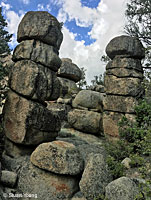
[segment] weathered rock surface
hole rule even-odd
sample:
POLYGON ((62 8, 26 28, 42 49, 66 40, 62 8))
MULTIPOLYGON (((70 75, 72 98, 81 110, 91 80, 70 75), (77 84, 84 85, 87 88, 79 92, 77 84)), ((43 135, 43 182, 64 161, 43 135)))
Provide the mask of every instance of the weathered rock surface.
POLYGON ((83 195, 80 191, 78 192, 73 196, 71 200, 86 200, 85 196, 84 198, 83 195))
POLYGON ((121 71, 125 69, 134 70, 138 71, 143 73, 143 69, 141 64, 141 60, 139 59, 130 58, 128 57, 129 58, 126 57, 116 56, 114 59, 107 64, 106 69, 107 70, 116 68, 116 69, 120 68, 121 70, 121 71))
POLYGON ((39 63, 49 68, 54 71, 58 71, 58 70, 61 65, 61 59, 60 59, 55 51, 54 47, 46 44, 40 41, 34 40, 24 40, 26 41, 22 41, 15 49, 13 53, 13 60, 16 61, 26 59, 33 61, 37 63, 39 63))
POLYGON ((71 95, 76 94, 80 91, 79 90, 75 82, 71 80, 65 78, 59 77, 58 78, 59 80, 62 88, 63 90, 63 94, 64 92, 63 96, 67 95, 68 96, 73 96, 71 95))
POLYGON ((121 113, 135 113, 134 108, 138 103, 138 100, 137 99, 133 97, 129 97, 114 95, 106 95, 104 98, 104 102, 103 100, 104 106, 104 110, 107 111, 115 111, 121 113))
POLYGON ((42 41, 57 48, 59 50, 61 43, 63 39, 63 36, 61 32, 61 26, 59 22, 58 22, 56 18, 47 12, 43 11, 29 11, 31 12, 27 12, 21 21, 18 28, 17 39, 18 42, 20 42, 24 40, 27 40, 34 39, 42 41))
POLYGON ((93 109, 99 112, 103 112, 103 95, 98 92, 93 91, 89 90, 81 90, 76 96, 72 103, 72 106, 75 108, 80 108, 78 109, 85 107, 83 108, 88 108, 89 110, 93 109))
POLYGON ((114 137, 118 137, 119 135, 119 128, 118 123, 122 118, 124 115, 124 114, 116 112, 106 111, 103 114, 103 122, 104 134, 110 136, 114 137))
POLYGON ((116 76, 110 75, 106 75, 104 80, 105 84, 105 90, 107 94, 115 94, 126 96, 130 96, 134 97, 138 96, 142 96, 143 92, 142 93, 143 89, 141 84, 142 80, 138 78, 117 78, 116 76))
POLYGON ((32 155, 30 154, 34 151, 35 147, 31 146, 28 146, 28 147, 24 145, 17 144, 11 141, 7 138, 5 138, 5 153, 10 156, 14 158, 19 158, 17 157, 28 155, 32 155))
POLYGON ((80 81, 81 77, 81 71, 78 66, 71 62, 73 61, 69 59, 62 59, 62 63, 61 66, 58 71, 58 76, 69 79, 74 80, 72 81, 76 82, 80 81))
POLYGON ((99 197, 100 194, 103 194, 108 183, 112 182, 112 178, 108 170, 104 157, 100 154, 90 154, 89 159, 89 160, 82 175, 82 177, 80 181, 80 189, 84 196, 87 200, 91 200, 95 198, 99 197))
POLYGON ((16 143, 24 144, 28 145, 33 144, 38 144, 45 141, 52 141, 57 135, 57 133, 60 129, 61 125, 59 117, 54 114, 46 108, 40 104, 26 99, 17 95, 17 94, 11 91, 9 91, 7 100, 6 101, 4 108, 4 129, 6 136, 7 137, 12 141, 16 143))
POLYGON ((2 171, 1 180, 0 180, 3 185, 10 187, 14 187, 16 185, 17 181, 17 174, 11 171, 3 170, 2 171))
POLYGON ((118 78, 126 78, 126 77, 130 78, 130 77, 134 78, 138 78, 143 79, 143 73, 136 70, 124 68, 112 68, 114 69, 109 69, 106 71, 106 75, 113 75, 117 77, 118 78))
POLYGON ((68 138, 72 139, 76 141, 80 141, 84 143, 85 144, 90 144, 88 145, 94 144, 98 145, 102 147, 103 143, 101 139, 101 138, 95 136, 90 134, 81 132, 72 128, 63 128, 59 131, 61 132, 58 132, 58 137, 63 139, 64 138, 68 138))
POLYGON ((59 174, 76 175, 82 172, 83 168, 83 160, 81 155, 77 148, 71 143, 66 142, 62 141, 52 141, 54 142, 40 144, 31 155, 31 162, 38 167, 42 169, 49 170, 47 171, 53 172, 59 174))
POLYGON ((75 192, 76 193, 79 189, 78 185, 78 181, 75 177, 71 176, 66 176, 53 174, 53 173, 42 170, 36 167, 29 162, 26 162, 24 166, 22 168, 20 172, 19 180, 18 185, 18 189, 23 193, 33 194, 37 194, 38 199, 51 200, 60 200, 71 199, 71 198, 75 192))
POLYGON ((101 135, 103 133, 102 118, 102 114, 96 112, 83 110, 75 109, 74 110, 69 112, 68 115, 68 121, 71 126, 76 129, 87 133, 96 134, 101 135))
POLYGON ((137 187, 137 186, 134 181, 133 182, 130 178, 124 177, 120 177, 122 178, 119 178, 113 181, 107 185, 105 189, 106 191, 106 197, 107 199, 118 200, 134 200, 136 196, 139 192, 138 188, 137 187))
POLYGON ((106 52, 108 56, 112 59, 117 55, 123 55, 125 57, 130 57, 134 58, 141 59, 145 57, 145 52, 144 48, 142 44, 137 38, 124 35, 113 38, 106 47, 106 52))
POLYGON ((103 114, 103 120, 104 134, 110 136, 115 137, 119 137, 119 128, 118 124, 121 119, 125 116, 128 120, 135 121, 135 115, 133 114, 127 114, 116 112, 109 111, 105 111, 103 114))
POLYGON ((49 69, 41 65, 29 60, 27 60, 17 61, 13 68, 10 77, 10 85, 11 89, 12 89, 18 93, 26 97, 34 100, 41 101, 54 100, 54 99, 59 97, 60 93, 60 85, 55 73, 49 69), (56 85, 55 81, 56 82, 58 83, 56 85))

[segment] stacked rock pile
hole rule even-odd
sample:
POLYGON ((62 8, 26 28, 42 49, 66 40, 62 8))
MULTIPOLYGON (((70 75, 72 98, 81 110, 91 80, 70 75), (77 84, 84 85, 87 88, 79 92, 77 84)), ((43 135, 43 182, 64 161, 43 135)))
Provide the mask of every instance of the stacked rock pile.
MULTIPOLYGON (((13 60, 15 63, 11 71, 9 83, 10 90, 4 108, 4 129, 7 140, 7 145, 6 152, 12 156, 17 153, 13 153, 15 149, 19 152, 24 152, 20 145, 30 146, 39 144, 46 141, 51 141, 55 139, 59 130, 60 130, 61 124, 58 116, 54 114, 46 108, 46 104, 45 101, 57 99, 59 97, 60 89, 60 85, 56 75, 56 72, 61 64, 61 60, 58 56, 59 48, 63 38, 60 25, 56 18, 46 12, 34 12, 30 11, 24 16, 18 28, 18 33, 17 38, 20 43, 15 49, 13 55, 13 60)), ((28 150, 31 149, 27 147, 28 150)))
POLYGON ((138 103, 138 99, 141 98, 144 92, 142 85, 143 75, 143 69, 141 64, 141 60, 145 54, 144 49, 141 43, 138 39, 132 37, 126 36, 120 36, 115 38, 110 41, 106 48, 106 54, 113 60, 108 63, 106 67, 105 84, 105 88, 106 96, 104 100, 104 114, 103 121, 104 133, 109 136, 118 137, 119 133, 118 132, 118 122, 124 115, 129 119, 134 120, 135 113, 134 110, 134 106, 138 103))
POLYGON ((76 84, 77 82, 81 80, 81 71, 77 65, 73 63, 72 64, 72 60, 68 58, 61 58, 62 62, 61 66, 58 71, 57 74, 59 80, 61 85, 60 97, 57 100, 57 102, 48 102, 48 109, 51 110, 59 115, 60 119, 61 119, 62 127, 69 127, 67 116, 68 112, 71 110, 72 106, 72 101, 75 97, 79 90, 76 84))
POLYGON ((103 109, 103 94, 101 94, 101 93, 89 90, 81 90, 76 96, 72 103, 72 105, 74 109, 68 113, 68 121, 71 126, 77 130, 87 133, 93 134, 96 135, 103 135, 103 127, 102 123, 103 109))

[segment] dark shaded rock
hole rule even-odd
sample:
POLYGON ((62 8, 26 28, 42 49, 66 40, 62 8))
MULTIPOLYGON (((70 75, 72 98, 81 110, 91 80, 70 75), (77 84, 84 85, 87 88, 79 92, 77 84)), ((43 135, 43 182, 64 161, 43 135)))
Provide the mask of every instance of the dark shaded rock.
POLYGON ((79 189, 78 184, 78 179, 72 176, 69 176, 57 175, 53 173, 42 170, 36 167, 29 162, 28 162, 21 168, 20 173, 18 185, 18 189, 23 193, 33 194, 37 194, 38 199, 51 200, 60 200, 71 199, 71 198, 75 192, 76 193, 79 189))
POLYGON ((75 82, 71 80, 65 78, 59 77, 57 78, 59 79, 62 89, 62 94, 61 92, 60 96, 64 96, 71 97, 73 95, 78 93, 79 91, 79 90, 75 82))
POLYGON ((72 103, 72 105, 74 108, 78 108, 80 109, 84 108, 88 108, 89 110, 94 109, 94 110, 99 112, 103 112, 103 95, 98 92, 93 91, 89 90, 81 90, 76 96, 72 103))
POLYGON ((27 155, 31 155, 32 151, 33 152, 36 147, 23 145, 21 144, 17 144, 11 141, 7 138, 5 138, 5 153, 10 156, 14 158, 18 158, 18 157, 27 155))
POLYGON ((47 171, 53 172, 59 174, 76 175, 82 172, 83 168, 83 160, 77 148, 71 143, 66 142, 62 141, 52 141, 54 142, 40 144, 31 155, 31 162, 36 166, 42 169, 49 170, 47 171))
POLYGON ((71 62, 73 61, 69 59, 62 59, 62 63, 61 66, 58 71, 58 76, 69 79, 74 80, 72 81, 76 82, 80 81, 82 73, 81 75, 81 71, 78 66, 71 62))
POLYGON ((86 200, 86 199, 80 191, 78 192, 73 196, 71 200, 86 200))
POLYGON ((74 110, 69 112, 68 115, 68 121, 71 126, 76 129, 87 133, 96 134, 101 135, 103 131, 102 120, 102 114, 95 112, 83 110, 74 109, 74 110))
POLYGON ((6 186, 14 188, 13 187, 16 185, 17 181, 17 174, 11 171, 3 170, 2 169, 1 183, 6 186))
POLYGON ((137 197, 135 196, 138 195, 139 191, 137 187, 137 186, 134 181, 133 181, 129 178, 125 177, 121 177, 117 179, 108 184, 105 189, 106 191, 106 195, 105 195, 107 199, 118 200, 133 200, 137 197))
POLYGON ((82 175, 82 177, 80 181, 80 189, 84 196, 87 200, 91 200, 95 198, 99 197, 99 195, 103 194, 108 183, 112 182, 112 178, 109 172, 104 158, 103 155, 99 154, 93 154, 93 153, 89 155, 89 159, 82 175))
POLYGON ((61 65, 61 60, 55 52, 55 51, 54 47, 46 44, 40 41, 34 40, 25 40, 27 41, 22 41, 15 49, 13 53, 13 60, 16 61, 26 59, 33 61, 37 63, 39 63, 49 68, 54 71, 58 71, 58 70, 61 65))
POLYGON ((16 143, 29 145, 33 145, 38 144, 45 141, 50 141, 54 140, 57 135, 57 133, 60 129, 61 127, 61 123, 59 117, 40 104, 26 99, 17 95, 17 94, 11 91, 9 91, 7 99, 4 108, 4 129, 6 136, 7 137, 12 141, 16 143))
POLYGON ((61 26, 60 24, 54 16, 45 11, 30 11, 26 13, 20 23, 18 29, 17 37, 17 41, 20 42, 24 40, 34 39, 42 41, 57 48, 59 50, 61 43, 63 39, 63 35, 61 32, 61 26))
POLYGON ((54 72, 47 68, 41 65, 29 60, 21 60, 23 61, 18 61, 14 66, 12 70, 12 72, 10 76, 10 85, 11 89, 12 89, 18 93, 26 97, 34 100, 41 101, 53 100, 58 98, 60 93, 60 84, 58 80, 57 79, 55 72, 54 72))
POLYGON ((121 55, 125 57, 130 57, 134 58, 141 59, 145 57, 145 50, 142 44, 137 38, 129 36, 124 35, 113 38, 106 47, 106 52, 108 56, 112 59, 116 56, 119 55, 121 55))
POLYGON ((106 95, 104 99, 104 110, 107 111, 114 111, 122 113, 135 113, 134 109, 137 104, 138 104, 138 100, 137 99, 133 97, 129 97, 114 95, 106 95))

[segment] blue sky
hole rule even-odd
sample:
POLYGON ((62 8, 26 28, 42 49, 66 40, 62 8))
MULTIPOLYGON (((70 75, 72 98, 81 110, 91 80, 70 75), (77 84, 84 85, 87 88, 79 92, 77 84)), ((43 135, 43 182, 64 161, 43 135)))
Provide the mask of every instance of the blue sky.
POLYGON ((123 34, 123 29, 125 22, 124 12, 126 7, 126 2, 129 0, 1 0, 0 4, 3 8, 3 14, 8 23, 8 31, 13 34, 13 38, 10 44, 12 49, 17 45, 16 38, 18 25, 24 15, 28 11, 32 11, 43 10, 49 12, 56 17, 59 21, 65 23, 62 30, 64 37, 64 39, 60 49, 60 58, 66 57, 71 58, 74 63, 80 67, 84 67, 86 71, 87 82, 90 83, 94 76, 103 73, 105 68, 104 64, 100 60, 101 56, 104 54, 105 48, 108 42, 115 36, 123 34))

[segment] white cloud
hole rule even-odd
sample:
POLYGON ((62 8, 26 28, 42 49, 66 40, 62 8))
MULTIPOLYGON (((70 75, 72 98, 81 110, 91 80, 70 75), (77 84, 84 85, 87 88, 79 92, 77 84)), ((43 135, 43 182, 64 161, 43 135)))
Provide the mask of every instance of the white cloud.
POLYGON ((8 9, 9 10, 11 7, 11 5, 10 4, 6 4, 6 3, 2 1, 0 4, 0 7, 4 8, 3 9, 4 15, 8 9))
POLYGON ((11 38, 11 42, 10 44, 12 48, 17 45, 17 32, 18 26, 21 20, 24 15, 22 12, 22 15, 19 16, 18 14, 13 11, 7 11, 6 14, 7 23, 8 23, 7 27, 7 31, 11 34, 13 34, 13 37, 11 38))
POLYGON ((63 3, 58 15, 58 20, 63 22, 68 21, 75 19, 77 25, 86 27, 90 25, 93 26, 91 30, 88 34, 91 38, 96 39, 96 42, 88 46, 85 46, 84 41, 75 41, 75 37, 67 28, 63 28, 64 39, 60 51, 60 57, 68 57, 72 59, 79 67, 83 67, 88 70, 86 73, 88 82, 90 85, 90 80, 92 80, 94 76, 104 72, 105 68, 104 64, 100 60, 101 56, 104 54, 106 46, 111 39, 116 36, 123 34, 123 29, 125 21, 124 12, 125 12, 126 4, 125 4, 127 0, 101 0, 96 9, 92 8, 84 7, 81 4, 80 0, 57 0, 63 3))
POLYGON ((22 0, 23 3, 27 5, 30 3, 30 0, 22 0))

